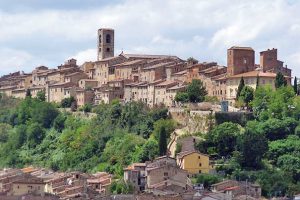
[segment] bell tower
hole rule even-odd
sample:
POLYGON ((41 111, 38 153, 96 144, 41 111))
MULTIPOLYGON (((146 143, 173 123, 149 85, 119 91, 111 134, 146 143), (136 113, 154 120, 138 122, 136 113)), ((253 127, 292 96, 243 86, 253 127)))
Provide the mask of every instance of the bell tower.
POLYGON ((105 58, 113 57, 114 55, 114 31, 113 29, 103 28, 98 30, 98 60, 101 60, 105 58))

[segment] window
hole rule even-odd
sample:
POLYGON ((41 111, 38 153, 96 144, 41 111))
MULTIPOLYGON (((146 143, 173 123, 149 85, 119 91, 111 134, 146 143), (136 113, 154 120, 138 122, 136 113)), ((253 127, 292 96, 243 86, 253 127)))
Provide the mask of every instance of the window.
POLYGON ((164 176, 168 176, 168 172, 164 172, 164 176))
POLYGON ((203 164, 199 163, 199 167, 203 166, 201 165, 203 164))
POLYGON ((110 50, 110 48, 107 48, 106 51, 109 52, 110 50))
MULTIPOLYGON (((99 36, 99 42, 101 45, 102 42, 101 37, 101 33, 99 36)), ((101 47, 100 50, 101 52, 101 47)))
POLYGON ((111 43, 111 37, 108 33, 106 36, 106 43, 111 43))
POLYGON ((247 65, 247 59, 245 57, 243 61, 245 65, 246 63, 247 65))
POLYGON ((199 173, 202 173, 201 169, 200 171, 199 169, 199 173))

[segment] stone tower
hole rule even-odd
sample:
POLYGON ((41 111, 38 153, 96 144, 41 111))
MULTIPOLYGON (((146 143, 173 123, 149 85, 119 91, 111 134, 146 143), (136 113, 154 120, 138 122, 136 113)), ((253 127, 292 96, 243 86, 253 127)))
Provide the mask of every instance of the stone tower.
POLYGON ((227 50, 227 74, 230 76, 247 72, 255 70, 255 53, 253 49, 249 47, 243 47, 233 46, 227 50))
POLYGON ((105 58, 113 57, 114 55, 114 31, 113 29, 103 28, 98 30, 98 60, 101 60, 105 58))

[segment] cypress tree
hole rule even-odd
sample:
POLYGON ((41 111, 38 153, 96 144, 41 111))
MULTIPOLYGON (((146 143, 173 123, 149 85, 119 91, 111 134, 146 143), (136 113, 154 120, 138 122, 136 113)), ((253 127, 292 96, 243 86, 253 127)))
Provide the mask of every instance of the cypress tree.
POLYGON ((31 96, 31 92, 28 88, 26 91, 26 97, 30 97, 31 99, 32 94, 31 96))
POLYGON ((243 89, 245 85, 243 77, 242 76, 238 87, 238 88, 236 96, 236 99, 238 99, 242 90, 243 89))
POLYGON ((287 85, 287 81, 286 80, 281 72, 280 72, 278 73, 277 74, 275 80, 275 88, 279 88, 283 86, 286 86, 287 85))
POLYGON ((293 86, 295 94, 298 95, 298 89, 297 78, 295 75, 294 81, 294 85, 293 86))
POLYGON ((256 90, 259 86, 259 75, 257 73, 256 82, 256 90))
POLYGON ((159 152, 160 156, 166 155, 167 151, 167 139, 166 130, 164 126, 162 126, 160 130, 159 137, 159 152))

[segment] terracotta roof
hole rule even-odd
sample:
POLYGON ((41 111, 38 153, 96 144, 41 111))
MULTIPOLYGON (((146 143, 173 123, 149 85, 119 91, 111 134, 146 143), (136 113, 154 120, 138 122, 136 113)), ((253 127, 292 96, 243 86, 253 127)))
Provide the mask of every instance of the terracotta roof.
POLYGON ((35 177, 29 174, 24 174, 24 175, 21 179, 14 182, 13 184, 45 184, 42 179, 35 177))
POLYGON ((56 83, 48 86, 51 87, 57 87, 55 86, 60 87, 58 86, 65 87, 71 87, 77 85, 75 83, 69 82, 59 82, 61 83, 56 83))
POLYGON ((228 49, 233 49, 244 50, 248 50, 255 51, 250 47, 243 47, 237 46, 233 46, 230 48, 228 49))
POLYGON ((195 150, 191 150, 193 151, 189 151, 181 152, 177 154, 177 158, 181 159, 182 158, 193 153, 195 153, 205 156, 210 157, 206 154, 204 154, 199 152, 195 150))
POLYGON ((83 71, 80 71, 76 72, 65 75, 67 77, 79 74, 82 74, 87 76, 88 75, 83 72, 83 71))
POLYGON ((165 58, 169 58, 180 59, 176 56, 168 55, 156 55, 140 54, 126 54, 122 52, 120 55, 122 55, 127 58, 135 58, 150 59, 165 58))
POLYGON ((173 65, 175 63, 173 62, 168 62, 166 63, 161 63, 157 64, 147 67, 143 68, 143 70, 156 69, 154 68, 164 67, 169 65, 173 65))
POLYGON ((183 89, 187 87, 187 85, 175 85, 175 86, 168 88, 168 90, 172 90, 183 89))
POLYGON ((166 86, 175 85, 179 83, 178 81, 168 80, 165 81, 154 86, 166 86))
POLYGON ((183 75, 187 73, 187 70, 184 70, 180 71, 176 73, 172 74, 175 75, 183 75))
POLYGON ((234 78, 249 77, 257 77, 257 75, 260 77, 269 77, 274 78, 276 77, 276 73, 268 72, 258 71, 254 70, 256 71, 252 71, 240 74, 235 75, 228 77, 229 79, 234 78))
POLYGON ((114 65, 115 67, 126 66, 132 65, 135 64, 139 64, 145 62, 144 60, 132 60, 134 61, 129 61, 114 65))

